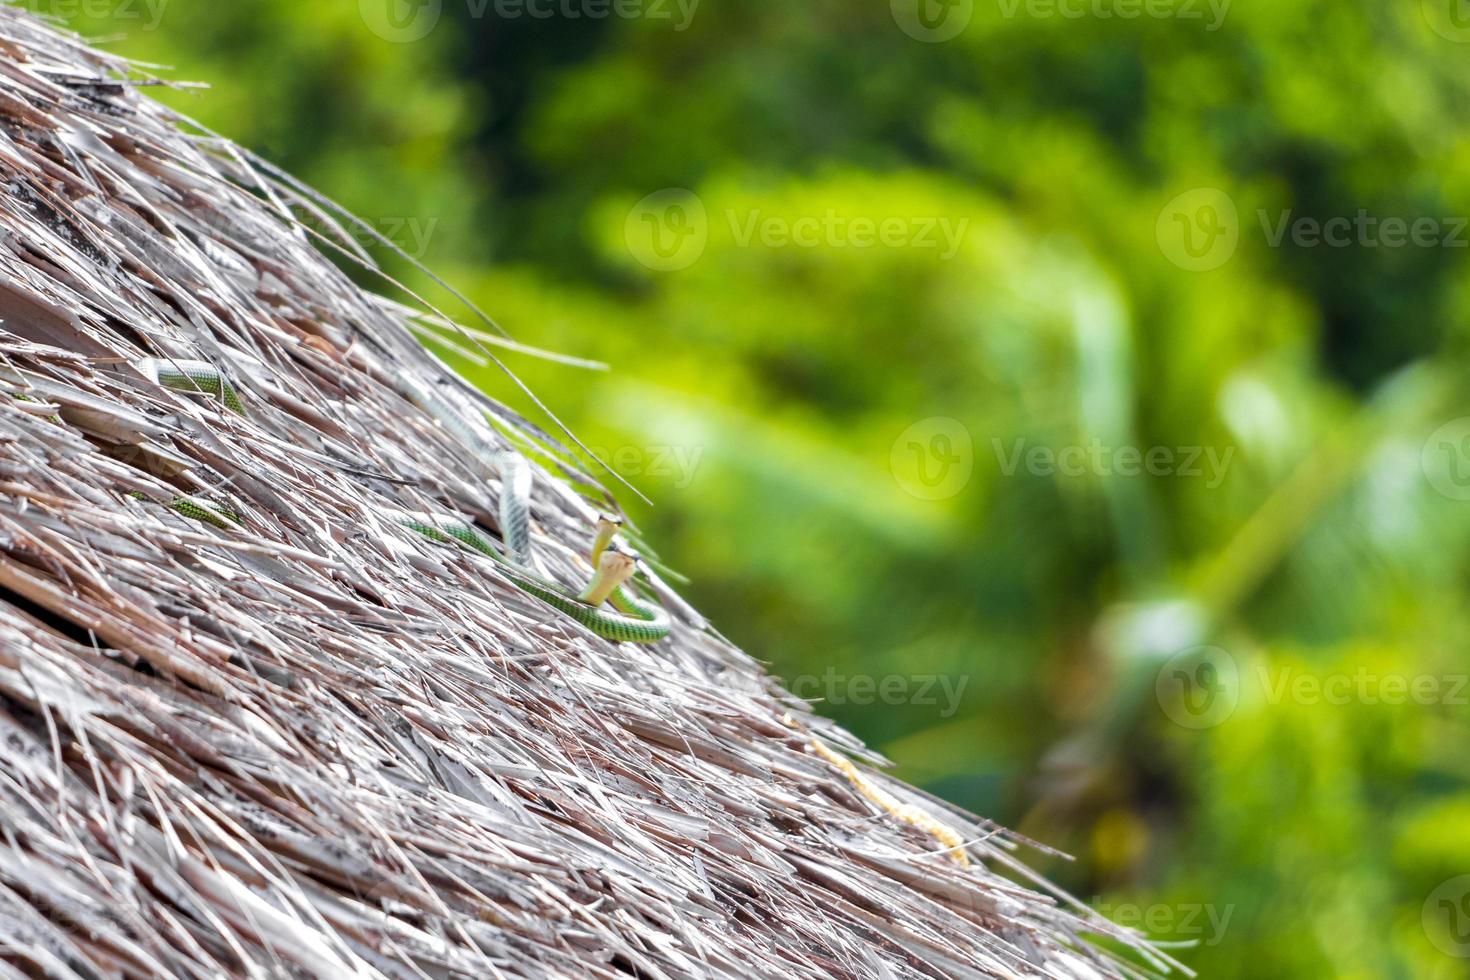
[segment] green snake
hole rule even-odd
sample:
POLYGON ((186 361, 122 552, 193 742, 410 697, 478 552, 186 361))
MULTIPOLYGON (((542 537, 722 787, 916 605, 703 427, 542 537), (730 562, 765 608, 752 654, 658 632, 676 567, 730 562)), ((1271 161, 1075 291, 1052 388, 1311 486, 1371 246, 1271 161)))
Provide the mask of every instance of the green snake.
MULTIPOLYGON (((383 510, 383 517, 432 541, 463 546, 489 557, 503 567, 506 577, 523 592, 553 607, 597 635, 617 642, 654 643, 669 635, 671 619, 662 608, 643 599, 624 584, 639 570, 639 560, 619 549, 614 543, 621 521, 605 515, 598 520, 595 540, 588 556, 594 571, 590 584, 579 594, 531 573, 530 500, 532 481, 529 463, 518 453, 493 446, 449 403, 418 382, 400 375, 392 383, 400 395, 430 416, 471 451, 473 456, 501 476, 500 513, 504 554, 468 521, 425 514, 383 510), (614 610, 603 607, 610 600, 614 610)), ((244 404, 228 379, 212 365, 204 361, 148 358, 136 363, 145 377, 171 390, 204 393, 217 399, 232 412, 246 414, 244 404)), ((226 508, 192 497, 173 497, 166 505, 185 516, 224 528, 234 527, 238 518, 226 508)))
POLYGON ((179 391, 204 393, 220 400, 226 408, 237 414, 245 415, 245 408, 233 386, 220 372, 207 362, 195 360, 182 360, 170 358, 146 358, 135 362, 136 367, 149 379, 168 388, 179 391))
MULTIPOLYGON (((238 515, 226 507, 200 498, 184 495, 176 495, 166 501, 166 506, 184 516, 224 530, 230 530, 239 526, 238 515)), ((128 495, 139 500, 152 500, 148 495, 140 492, 133 492, 128 495)))
MULTIPOLYGON (((588 559, 595 571, 587 588, 578 594, 531 573, 530 516, 531 471, 521 454, 492 446, 451 403, 414 380, 398 377, 391 382, 400 395, 434 419, 501 478, 500 519, 507 554, 498 549, 468 521, 459 518, 381 509, 381 516, 431 541, 465 547, 494 560, 514 586, 573 619, 596 635, 619 642, 656 643, 670 633, 670 617, 661 607, 642 599, 624 585, 637 571, 640 561, 617 547, 615 541, 622 523, 617 517, 600 515, 588 559), (603 602, 610 601, 617 611, 603 609, 603 602)), ((810 738, 811 750, 842 772, 859 793, 897 819, 934 837, 957 864, 968 867, 970 863, 963 838, 946 824, 913 805, 904 805, 863 776, 849 760, 828 748, 819 738, 810 738)), ((245 407, 230 382, 214 366, 202 361, 148 359, 139 366, 145 376, 173 390, 201 392, 219 400, 228 409, 244 416, 245 407)), ((237 527, 240 517, 224 505, 196 497, 178 495, 168 501, 167 506, 186 517, 226 529, 237 527)), ((788 713, 786 723, 796 726, 788 713)))
POLYGON ((579 594, 531 575, 503 555, 471 525, 461 520, 441 518, 426 514, 385 512, 385 516, 431 540, 448 543, 456 542, 491 558, 504 567, 506 576, 521 590, 562 612, 599 636, 619 642, 653 643, 668 635, 670 629, 669 618, 662 608, 639 598, 622 585, 636 571, 636 561, 623 553, 611 550, 593 551, 594 577, 586 590, 579 594), (613 613, 600 607, 605 598, 621 612, 613 613))

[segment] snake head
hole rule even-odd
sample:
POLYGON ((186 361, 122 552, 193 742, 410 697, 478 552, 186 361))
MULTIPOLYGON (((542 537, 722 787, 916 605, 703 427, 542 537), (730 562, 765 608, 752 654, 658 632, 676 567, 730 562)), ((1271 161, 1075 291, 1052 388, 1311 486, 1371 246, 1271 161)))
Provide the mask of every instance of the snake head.
POLYGON ((595 524, 596 536, 589 555, 590 562, 595 569, 600 568, 603 555, 612 543, 615 537, 621 529, 623 522, 621 517, 606 513, 600 513, 595 524))
POLYGON ((597 568, 588 587, 578 599, 592 606, 600 606, 613 592, 624 584, 637 571, 637 559, 615 548, 609 548, 601 554, 597 568))

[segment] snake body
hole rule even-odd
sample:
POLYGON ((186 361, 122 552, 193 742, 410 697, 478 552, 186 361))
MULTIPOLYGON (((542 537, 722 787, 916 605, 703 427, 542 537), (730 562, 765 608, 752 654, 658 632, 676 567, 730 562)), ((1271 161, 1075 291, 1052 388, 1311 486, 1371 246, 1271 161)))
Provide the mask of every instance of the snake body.
MULTIPOLYGON (((225 506, 219 505, 192 496, 178 495, 168 500, 166 506, 184 516, 224 530, 231 530, 239 525, 239 516, 225 506)), ((145 500, 150 499, 147 495, 135 492, 130 496, 145 500)))
MULTIPOLYGON (((601 637, 620 642, 655 643, 670 633, 670 619, 666 612, 620 584, 607 595, 616 612, 589 601, 567 589, 531 573, 530 499, 533 479, 528 462, 517 452, 496 448, 450 404, 422 384, 404 375, 392 380, 400 395, 436 420, 480 461, 487 461, 502 479, 499 512, 505 554, 466 521, 423 514, 383 511, 386 518, 432 541, 465 546, 495 560, 519 589, 559 611, 601 637)), ((146 358, 136 364, 145 376, 170 390, 203 392, 219 399, 230 410, 244 416, 245 408, 233 386, 215 367, 204 361, 146 358)), ((178 513, 226 529, 234 527, 235 515, 226 509, 180 495, 167 504, 178 513)), ((590 556, 595 569, 612 537, 605 531, 599 534, 590 556)))
MULTIPOLYGON (((527 461, 516 452, 495 448, 454 408, 418 382, 400 376, 394 383, 400 395, 435 419, 481 460, 487 460, 501 477, 500 516, 505 555, 467 521, 419 513, 383 511, 385 517, 428 540, 467 547, 495 561, 516 587, 569 617, 597 635, 617 642, 656 643, 670 633, 670 616, 619 583, 607 596, 617 613, 585 600, 597 587, 597 579, 582 596, 530 573, 531 545, 529 507, 532 475, 527 461)), ((863 776, 852 763, 812 737, 811 750, 838 769, 859 793, 899 820, 933 836, 956 863, 967 868, 970 863, 962 836, 915 805, 902 804, 863 776)), ((145 375, 172 390, 204 392, 217 398, 230 410, 244 416, 245 408, 234 388, 217 369, 205 362, 149 358, 138 365, 145 375)), ((239 517, 228 508, 195 497, 174 496, 167 505, 181 515, 225 529, 236 527, 239 517)), ((589 557, 594 568, 601 568, 604 554, 611 550, 620 522, 615 518, 601 517, 589 557)))
POLYGON ((208 394, 221 401, 228 410, 240 415, 245 415, 245 408, 234 388, 217 368, 205 361, 165 358, 144 358, 135 363, 144 375, 157 383, 173 390, 208 394))
POLYGON ((530 575, 510 562, 482 535, 466 522, 423 514, 406 512, 386 514, 389 518, 429 539, 446 543, 456 542, 491 558, 503 566, 506 575, 518 588, 560 611, 598 635, 620 642, 653 643, 668 635, 671 625, 667 613, 659 607, 640 599, 625 587, 620 586, 611 593, 610 601, 620 612, 615 614, 591 605, 562 587, 530 575))
POLYGON ((502 535, 510 561, 529 566, 531 555, 530 514, 532 472, 524 457, 513 451, 502 450, 488 442, 476 427, 442 397, 412 377, 400 374, 391 380, 401 395, 432 418, 472 452, 476 460, 485 461, 498 474, 502 482, 499 511, 502 535))

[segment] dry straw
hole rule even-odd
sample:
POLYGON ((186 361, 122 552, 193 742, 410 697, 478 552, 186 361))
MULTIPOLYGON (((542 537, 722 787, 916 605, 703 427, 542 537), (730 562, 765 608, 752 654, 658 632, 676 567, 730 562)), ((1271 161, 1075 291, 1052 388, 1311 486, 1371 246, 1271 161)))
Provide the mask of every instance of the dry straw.
MULTIPOLYGON (((833 763, 866 754, 851 736, 812 716, 666 590, 676 635, 650 649, 603 642, 513 588, 485 560, 429 542, 378 517, 384 507, 471 514, 493 529, 495 492, 461 448, 385 383, 392 373, 447 377, 410 331, 444 315, 391 302, 357 286, 323 252, 368 261, 329 204, 240 150, 137 94, 145 75, 14 8, 0 7, 0 787, 0 976, 735 977, 1106 976, 1169 968, 1156 950, 1054 894, 1016 859, 1017 839, 881 775, 833 763), (206 399, 161 389, 129 365, 142 357, 202 358, 227 370, 251 409, 243 418, 206 399), (159 504, 181 494, 227 502, 241 522, 231 530, 189 520, 159 504), (947 858, 940 830, 969 840, 969 866, 947 858), (1119 961, 1081 937, 1090 933, 1127 955, 1119 961)), ((570 486, 590 479, 540 452, 533 516, 548 575, 577 581, 596 505, 570 486)), ((507 437, 527 447, 550 440, 489 402, 507 437)))

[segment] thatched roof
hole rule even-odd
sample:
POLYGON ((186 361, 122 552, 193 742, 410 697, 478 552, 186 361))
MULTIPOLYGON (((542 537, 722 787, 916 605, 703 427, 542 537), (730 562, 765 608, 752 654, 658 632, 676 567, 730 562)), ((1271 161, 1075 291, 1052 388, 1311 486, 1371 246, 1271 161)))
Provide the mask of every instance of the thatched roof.
MULTIPOLYGON (((474 515, 493 530, 495 488, 455 442, 384 383, 392 371, 439 379, 445 371, 413 338, 409 310, 358 287, 323 255, 332 221, 304 188, 141 96, 137 72, 12 8, 0 6, 0 393, 0 480, 0 976, 225 976, 1099 976, 1129 971, 1078 937, 1103 932, 1161 969, 1152 952, 1086 912, 1010 880, 1026 875, 1009 834, 882 776, 843 772, 862 746, 791 698, 666 590, 675 636, 651 648, 607 643, 513 588, 487 560, 422 539, 381 518, 384 506, 474 515), (245 417, 151 383, 130 364, 145 356, 203 359, 230 370, 250 409, 245 417), (190 520, 160 505, 181 492, 228 500, 242 526, 227 530, 190 520), (970 865, 951 860, 933 831, 946 826, 969 840, 970 865)), ((535 541, 551 575, 575 583, 595 510, 551 454, 536 452, 535 541)), ((506 436, 532 451, 550 440, 488 401, 506 436)))

